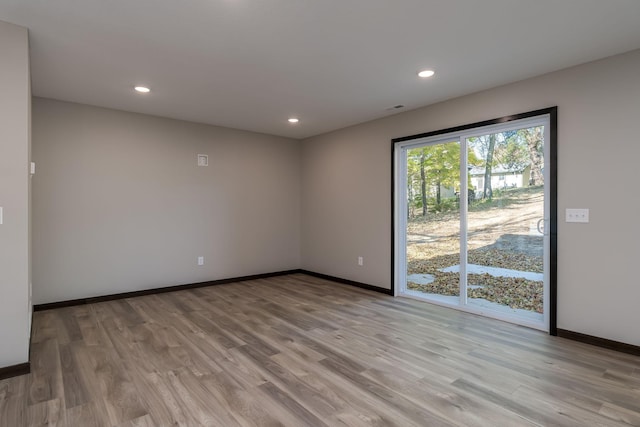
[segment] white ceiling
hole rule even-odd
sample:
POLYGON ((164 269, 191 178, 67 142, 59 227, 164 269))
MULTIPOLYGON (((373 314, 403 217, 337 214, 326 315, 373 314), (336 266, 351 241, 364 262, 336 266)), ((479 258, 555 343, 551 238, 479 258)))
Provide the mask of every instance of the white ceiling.
POLYGON ((30 31, 32 79, 34 95, 296 138, 303 138, 604 57, 640 48, 640 0, 180 0, 0 0, 0 19, 28 27, 30 31), (416 72, 431 67, 438 73, 428 81, 417 77, 416 72), (145 96, 132 92, 134 84, 147 84, 153 91, 145 96), (301 119, 295 126, 286 122, 293 114, 301 119), (386 110, 399 103, 406 107, 402 110, 386 110))

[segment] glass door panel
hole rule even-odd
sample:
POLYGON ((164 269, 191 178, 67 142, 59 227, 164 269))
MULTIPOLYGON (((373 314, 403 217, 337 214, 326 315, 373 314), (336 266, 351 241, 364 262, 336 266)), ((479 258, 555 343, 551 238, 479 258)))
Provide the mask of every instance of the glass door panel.
POLYGON ((394 150, 396 169, 395 205, 396 231, 394 242, 396 257, 394 276, 398 285, 397 294, 423 299, 439 304, 544 330, 553 330, 555 322, 550 313, 552 291, 551 278, 551 238, 548 227, 551 216, 550 177, 551 137, 550 114, 490 125, 425 138, 420 141, 400 142, 394 150))
POLYGON ((460 272, 454 268, 460 264, 460 164, 461 160, 459 140, 435 143, 408 149, 406 157, 406 215, 406 293, 445 303, 458 304, 460 292, 460 272))
POLYGON ((544 172, 544 125, 469 137, 465 140, 468 146, 468 178, 469 198, 467 220, 466 304, 481 310, 492 310, 506 316, 514 316, 526 322, 544 323, 544 246, 545 191, 544 172))

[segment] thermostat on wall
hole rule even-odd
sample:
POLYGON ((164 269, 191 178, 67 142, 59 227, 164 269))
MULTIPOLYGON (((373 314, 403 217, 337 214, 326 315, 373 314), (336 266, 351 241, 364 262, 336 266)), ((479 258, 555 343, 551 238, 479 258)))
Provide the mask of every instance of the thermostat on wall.
POLYGON ((197 165, 200 166, 208 166, 208 155, 202 154, 198 154, 197 157, 197 165))

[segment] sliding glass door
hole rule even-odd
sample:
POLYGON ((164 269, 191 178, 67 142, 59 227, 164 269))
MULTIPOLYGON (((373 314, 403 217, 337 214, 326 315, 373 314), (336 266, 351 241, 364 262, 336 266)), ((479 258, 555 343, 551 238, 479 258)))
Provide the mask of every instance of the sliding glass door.
POLYGON ((550 114, 509 121, 395 142, 395 295, 411 297, 548 331, 550 326, 550 225, 549 168, 550 114))

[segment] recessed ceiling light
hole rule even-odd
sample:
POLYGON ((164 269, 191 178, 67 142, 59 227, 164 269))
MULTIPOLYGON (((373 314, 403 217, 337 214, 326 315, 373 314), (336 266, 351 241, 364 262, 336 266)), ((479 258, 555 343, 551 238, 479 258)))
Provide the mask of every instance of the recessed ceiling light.
POLYGON ((299 121, 299 119, 297 118, 291 117, 293 118, 289 118, 288 121, 290 123, 298 123, 299 121))
POLYGON ((436 73, 432 70, 423 70, 418 73, 419 78, 420 77, 423 78, 427 78, 432 76, 436 73))
POLYGON ((147 87, 143 86, 137 86, 134 88, 137 92, 142 93, 149 93, 150 91, 151 90, 147 87))

